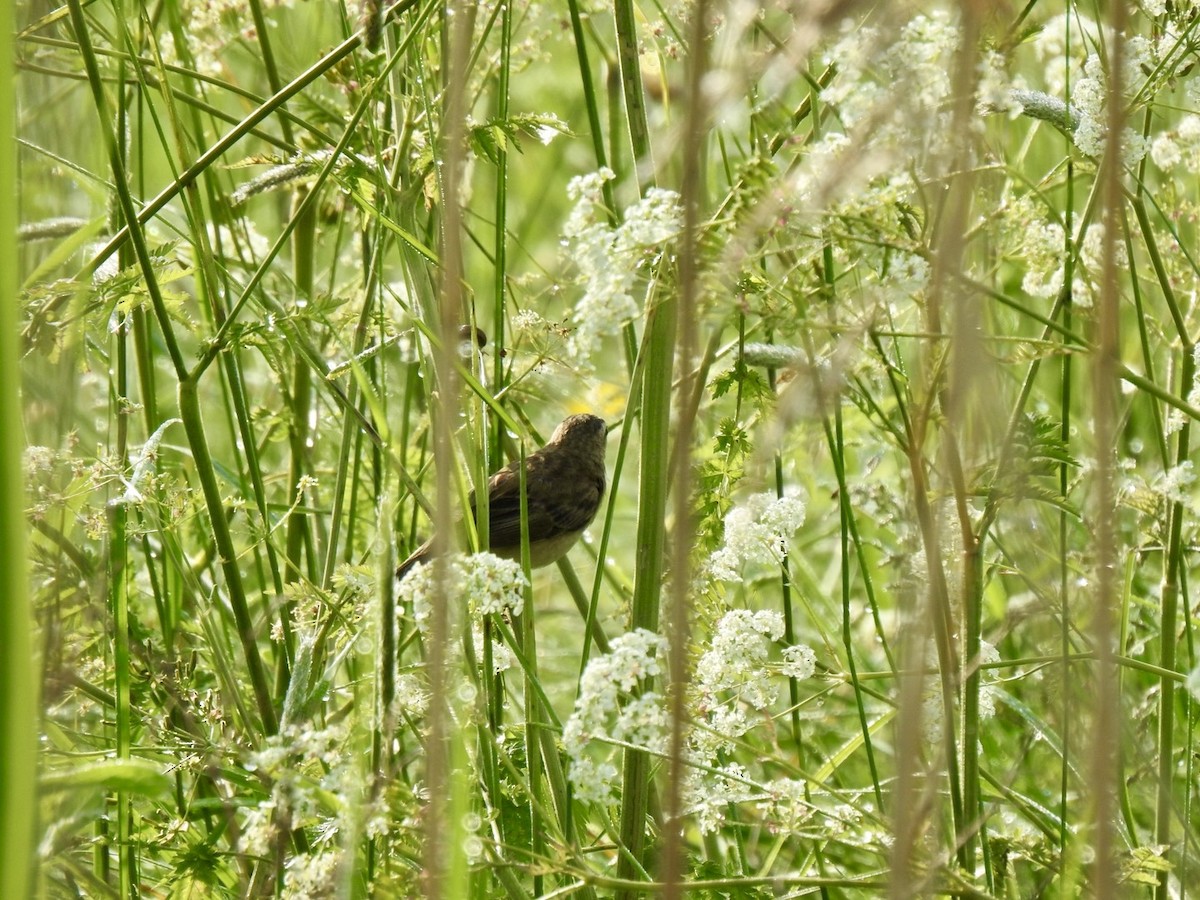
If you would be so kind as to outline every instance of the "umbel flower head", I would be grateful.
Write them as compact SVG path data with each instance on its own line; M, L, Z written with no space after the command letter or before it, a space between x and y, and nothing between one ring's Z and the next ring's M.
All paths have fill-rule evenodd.
M447 559L448 575L447 589L452 595L466 598L468 611L473 617L501 613L520 615L523 609L524 591L528 584L520 563L499 557L489 552L474 554L454 554ZM434 573L432 563L418 562L401 580L397 589L397 597L402 609L410 606L417 626L422 633L427 633L430 621L432 597L434 592Z
M711 577L721 581L740 582L742 578L741 568L751 562L777 564L787 552L790 539L804 521L806 509L803 500L792 493L779 498L769 493L760 493L750 497L745 503L734 507L726 516L723 545L710 557L708 566Z
M577 363L586 365L603 337L617 333L621 327L639 314L640 306L632 291L638 269L668 241L678 234L682 226L682 210L678 194L664 189L650 189L643 198L626 210L623 222L614 228L603 214L602 186L616 175L605 167L598 172L572 179L567 188L568 196L576 203L565 227L563 244L580 273L585 292L577 303L573 319L575 327L567 348Z

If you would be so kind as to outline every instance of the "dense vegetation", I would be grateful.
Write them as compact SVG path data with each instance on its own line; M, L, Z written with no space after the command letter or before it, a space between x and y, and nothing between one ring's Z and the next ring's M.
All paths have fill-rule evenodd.
M8 459L23 453L25 494L2 501L30 530L6 546L6 567L28 584L34 652L9 665L38 686L37 806L3 794L5 820L31 822L39 896L637 896L643 889L675 896L1195 896L1200 879L1195 562L1197 491L1189 433L1200 411L1196 348L1200 193L1200 8L1188 0L1123 3L524 3L351 0L20 0L15 9L18 238L0 261L19 282L19 347L23 427L2 435ZM530 572L477 553L479 534L462 533L456 557L395 583L394 566L440 526L445 534L490 472L540 446L563 416L588 410L609 422L607 498L593 526L562 564ZM6 748L28 739L20 717L4 716ZM1 849L9 872L26 866L15 839ZM18 590L4 621L21 626Z

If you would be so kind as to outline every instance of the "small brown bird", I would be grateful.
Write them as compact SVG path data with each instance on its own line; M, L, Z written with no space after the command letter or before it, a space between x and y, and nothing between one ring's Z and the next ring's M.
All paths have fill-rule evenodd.
M604 464L606 432L605 422L595 415L580 414L567 417L557 426L547 445L526 457L525 474L528 530L531 564L534 569L555 562L566 553L596 516L606 487L606 476ZM488 479L488 526L489 550L498 556L519 561L521 556L520 463L515 460ZM402 578L416 563L428 561L433 541L428 541L397 567L396 578ZM473 518L477 515L474 490L467 506Z

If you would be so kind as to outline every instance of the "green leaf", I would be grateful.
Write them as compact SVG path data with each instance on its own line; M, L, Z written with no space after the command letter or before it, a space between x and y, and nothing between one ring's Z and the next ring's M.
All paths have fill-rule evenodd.
M108 791L121 791L155 797L168 796L172 788L172 781L159 763L140 759L112 759L98 761L44 774L40 780L40 790L46 794L89 789Z

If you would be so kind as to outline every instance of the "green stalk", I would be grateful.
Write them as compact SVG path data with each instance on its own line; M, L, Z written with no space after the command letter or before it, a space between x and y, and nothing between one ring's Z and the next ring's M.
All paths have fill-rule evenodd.
M843 426L840 406L835 404L832 428L826 420L826 438L830 447L839 491L839 516L843 559L841 580L842 622L841 634L851 683L853 687L857 715L877 806L881 813L885 811L880 778L872 741L866 707L859 679L852 639L852 620L851 611L849 543L853 538L857 549L857 560L862 567L861 544L853 533L854 516L850 504L850 487L846 478Z
M127 510L120 506L113 511L109 569L112 609L115 633L114 662L117 691L117 756L127 759L130 751L128 617L125 577L127 554ZM134 226L138 214L130 191L122 144L118 142L110 124L112 117L86 21L79 0L69 2L70 16L83 60L108 157L121 210L127 224ZM144 236L139 227L130 227L129 235L162 334L162 338L176 375L182 379L186 370L154 271ZM128 791L119 789L117 796L120 888L122 896L133 897L137 880L135 869L135 843L130 832L132 813ZM126 395L126 349L123 334L118 336L118 397ZM125 459L127 418L122 413L118 419L117 457Z
M531 801L530 814L530 852L535 858L544 855L546 847L545 829L547 824L539 818L538 810L545 807L544 775L541 754L540 734L544 717L537 691L540 687L537 666L535 615L533 600L528 525L529 512L525 473L525 449L523 441L520 447L519 490L519 509L521 526L520 547L521 562L527 581L524 591L524 608L514 630L527 665L524 669L524 697L526 776L528 796ZM533 879L533 894L539 897L543 891L543 879L540 871L535 871Z
M237 126L216 142L177 178L138 211L136 215L93 256L85 268L85 274L92 274L122 245L132 237L130 227L133 222L143 226L228 150L291 98L322 77L361 45L361 36L356 34L342 42L247 115ZM401 0L389 9L389 16L395 16L417 4L417 0ZM94 63L95 54L89 45L85 51L81 43L81 52Z
M116 758L123 761L131 759L131 683L128 563L129 558L128 507L123 498L117 498L109 508L111 529L109 538L107 582L109 593L109 612L113 622L112 652L115 703ZM115 459L125 477L130 476L128 438L129 416L124 413L129 403L128 324L123 321L114 337L116 370L112 373L115 417ZM133 900L137 897L136 844L132 829L133 799L125 786L116 789L118 874L120 896ZM120 92L118 100L117 133L125 133L130 128L126 92ZM116 4L117 21L124 22L124 11L120 2ZM123 149L118 151L124 161Z
M841 559L841 636L854 695L857 715L878 811L882 814L885 809L879 773L852 638L849 546L853 542L856 562L863 578L875 625L891 668L896 670L890 649L885 639L872 586L871 569L867 564L851 506L851 493L846 474L846 452L841 404L834 398L823 397L822 382L820 376L813 379L819 409L832 409L832 424L828 416L823 417L823 426L838 487L839 525L839 544ZM826 302L832 309L835 305L837 286L835 263L832 244L827 238L823 243L823 277ZM904 417L906 432L910 430L904 393L892 366L888 366L889 384L893 391L898 409ZM872 338L880 358L884 358L883 347L874 334ZM809 358L815 361L817 357L815 349L809 346ZM806 335L806 343L811 345L811 339Z
M578 0L568 0L573 36L573 43L576 53L581 85L597 170L607 166L608 162L603 139L604 132L590 65ZM601 190L610 218L610 224L616 224L616 206L611 179L603 183Z
M1121 729L1118 675L1114 657L1116 652L1117 568L1116 491L1114 459L1118 429L1116 402L1120 374L1119 353L1120 275L1115 257L1122 202L1121 137L1124 131L1123 72L1123 36L1113 42L1107 91L1107 136L1097 179L1101 186L1101 220L1108 218L1101 253L1102 263L1100 293L1096 306L1096 337L1092 369L1092 421L1096 450L1093 515L1095 578L1091 632L1097 655L1096 673L1092 690L1092 726L1097 734L1111 736L1110 740L1093 742L1089 766L1089 787L1086 797L1094 858L1091 891L1100 899L1117 895L1117 839L1115 826L1120 788L1119 734ZM1110 25L1118 35L1124 34L1125 3L1114 4Z
M463 739L451 722L450 712L454 699L447 655L452 626L447 557L453 530L454 429L462 404L461 378L457 368L455 335L459 325L468 320L463 285L463 217L459 199L464 167L463 150L471 16L462 0L446 7L439 29L445 57L441 72L443 90L436 120L440 126L434 151L440 216L440 247L436 305L428 311L427 325L437 339L432 349L437 394L432 409L436 507L432 566L433 582L432 609L425 665L430 691L427 716L426 772L429 794L423 810L424 848L422 855L423 887L432 900L462 896L467 886L468 867L465 862L463 816L467 809Z
M293 281L295 289L294 302L298 305L312 303L314 283L316 216L316 202L306 202L302 195L297 197L296 210L296 225L292 233L293 253ZM293 384L293 414L297 416L303 414L303 420L299 422L293 421L289 439L291 445L291 465L303 472L303 443L297 455L296 440L306 441L308 432L308 415L312 405L311 386L311 373L308 366L303 364L298 355ZM300 463L295 459L298 454L301 458ZM301 316L306 323L308 318ZM306 373L302 380L301 372Z
M301 348L296 348L293 360L294 367L290 393L290 411L288 435L289 467L287 487L289 492L299 491L300 482L308 468L306 460L310 430L309 421L313 400L312 373ZM313 295L314 246L316 225L315 202L308 202L305 193L301 192L296 196L295 227L292 232L293 248L293 279L295 287L294 303L311 303ZM286 582L318 578L312 556L308 555L308 566L303 565L304 549L313 545L303 502L298 496L288 519L285 542ZM300 315L295 332L304 338L308 338L307 317ZM283 688L285 679L281 679L278 688ZM291 610L287 609L284 616L290 617ZM280 675L286 670L281 666Z
M173 98L209 116L216 121L237 126L241 120L235 116L210 104L186 91L167 83L166 75L180 76L190 87L194 82L217 88L224 94L245 99L249 105L260 106L265 102L262 96L241 86L196 70L193 66L172 64L131 53L102 47L94 47L95 56L123 59L139 67L160 70L160 76L156 77L138 73L137 80L151 87L168 91ZM326 132L308 121L282 108L278 111L290 123L302 128L313 138L323 143L333 143L334 139ZM24 34L21 42L63 50L76 51L76 43L33 34ZM295 152L294 145L269 132L253 127L246 133L284 152ZM25 63L20 68L30 71L40 72L60 78L85 80L87 75ZM176 49L182 60L190 56L187 44L178 42L179 33L174 32L176 19L172 19L171 29L176 38ZM135 76L126 76L125 82L130 84ZM106 82L118 81L111 77L105 77ZM166 13L177 13L176 9L168 9Z
M637 560L629 630L644 629L657 633L665 563L665 528L670 442L669 427L678 301L666 287L648 313L645 376L642 381L641 410L642 441L637 532ZM627 749L624 755L620 828L620 840L638 866L622 855L618 864L618 878L633 879L645 865L646 817L650 795L650 757L645 751ZM623 890L616 895L621 900L632 900L633 892Z
M638 171L637 179L640 193L643 185L653 185L654 168L649 137L649 131L640 66L639 43L633 0L614 0L614 12L617 40L618 57L628 133L633 150L635 167Z
M109 126L108 102L100 81L97 61L92 50L86 22L79 0L69 0L70 13L86 68L114 176L114 183L125 219L128 236L140 265L163 340L179 383L180 411L201 482L237 625L264 731L272 735L277 727L277 719L262 667L251 617L237 561L237 554L227 522L211 456L207 445L195 382L188 378L185 365L153 269L136 210L128 186L125 168L115 136Z
M146 283L146 287L175 374L181 381L186 375L186 365L178 345L155 274L130 190L120 145L110 125L112 117L100 77L97 59L92 48L86 20L79 0L68 0L70 14L91 88L96 111L100 120L99 128L106 147L121 211L126 223L124 232L131 242Z
M127 760L131 758L131 732L129 623L127 563L128 555L128 506L119 499L110 509L110 535L108 561L109 604L113 622L113 665L116 694L116 759ZM118 875L120 883L120 897L137 898L136 842L132 833L132 799L128 790L122 787L117 790ZM119 357L124 357L124 352L119 349Z
M224 316L220 301L217 259L221 258L213 249L208 233L208 223L217 216L219 191L214 184L214 173L209 171L201 184L194 182L186 187L181 198L190 233L197 273L196 292L203 308L210 316L209 327L215 329ZM149 38L149 48L154 58L145 65L157 72L157 82L139 65L134 71L143 96L152 97L158 85L162 103L162 114L155 103L143 104L145 115L153 124L164 155L174 174L192 155L191 135L204 133L203 123L194 107L189 110L191 131L186 127L175 102L175 93L164 88L169 81L158 43ZM250 486L256 479L261 486L261 474L257 466L254 437L250 432L247 416L234 420L241 386L235 363L228 354L224 360L230 395L222 406L231 436L239 431L251 473L248 483L241 456L237 457L239 486L242 497L254 494ZM139 339L139 373L144 385L143 394L148 434L153 434L159 423L152 391L153 365L149 346ZM117 57L123 67L126 59L140 59L137 44L122 15L118 20L122 42L127 49L127 55ZM173 7L167 10L171 32L187 57L189 49L179 10ZM140 40L146 41L153 27L143 10ZM278 567L271 544L266 542L269 562L278 582ZM255 562L261 565L260 546L255 544ZM207 218L201 187L205 189L209 204ZM146 193L145 184L139 184L139 197ZM265 505L261 490L258 494L260 509ZM264 513L263 533L270 530ZM138 146L146 144L145 136L139 136ZM135 335L143 335L144 328L135 329ZM219 232L214 238L220 251ZM193 83L189 78L186 89L192 89ZM144 316L138 315L135 326Z
M1168 539L1165 550L1161 595L1159 668L1173 673L1177 665L1177 632L1181 587L1184 583L1186 567L1182 528L1185 515L1183 503L1173 502L1169 511ZM1176 781L1175 745L1176 679L1163 677L1160 681L1157 752L1158 756L1157 789L1154 834L1155 843L1170 847L1171 825L1177 802L1171 791ZM1140 188L1130 199L1144 244L1165 302L1179 338L1181 366L1179 392L1181 396L1188 396L1195 378L1195 347L1189 333L1147 215L1145 200ZM1192 420L1188 417L1179 431L1174 464L1179 467L1189 460ZM1150 340L1138 291L1138 323L1147 374L1153 377L1149 356ZM1165 900L1169 895L1170 878L1163 872L1154 891L1157 900ZM1165 456L1167 448L1162 438L1161 420L1157 407L1152 405L1160 441L1160 450ZM1136 292L1137 280L1133 276L1132 281Z
M273 94L278 94L283 87L277 68L270 38L270 29L263 13L261 0L249 0L248 4L255 27L254 35L260 51L268 84ZM277 118L286 144L294 145L294 139L291 128L291 124L287 116L281 115ZM280 104L281 110L284 104Z
M268 508L268 500L256 438L253 432L240 348L229 348L221 356L230 417L230 432L240 443L244 459L239 458L239 474L244 481L248 475L249 484L242 487L245 494L253 498L259 519L258 527L263 535L270 534L273 524ZM223 292L228 290L228 275L218 267L217 260L225 257L219 230L210 241L206 225L201 216L202 204L198 193L189 185L184 195L196 195L187 207L197 265L197 291L202 295L213 331L217 332L229 316ZM256 544L256 551L265 553L273 590L278 595L283 594L283 581L277 552L273 541L265 540ZM203 173L210 218L216 219L227 210L223 195L211 171ZM178 7L170 6L166 9L176 47L186 54L189 49L184 26ZM177 115L173 113L171 118L176 128L176 153L181 165L191 157L190 143ZM188 97L202 79L189 77L180 91L162 94L167 110L173 110L172 97ZM167 84L170 67L164 63L155 43L153 60L142 64L155 66L161 84ZM289 665L291 658L286 649L291 646L289 621L284 618L281 623L285 636L285 652L280 665ZM191 115L191 134L203 134L205 129L199 116L194 110ZM148 434L158 425L156 417L148 427ZM290 126L280 124L284 133L290 135ZM145 378L153 378L153 368L149 366ZM279 107L280 114L286 112L286 107Z
M354 501L362 457L363 435L353 417L347 416L343 422L334 486L331 497L327 544L320 579L321 588L330 590L338 556L342 516L347 503L347 482L351 484L350 491L351 521L346 538L345 559L349 562L354 543ZM356 359L366 346L369 337L373 307L372 298L378 296L378 245L367 264L364 276L365 299L356 324L350 351L351 358ZM351 381L346 393L348 402L356 408L359 404L360 383L365 387L365 393L370 394L372 382L368 373L355 362ZM372 402L368 395L367 406ZM372 360L368 363L373 366L376 361Z
M663 326L678 333L667 359L656 363L664 368L668 383L673 375L673 358L679 356L681 372L675 397L676 427L668 461L667 480L674 493L670 570L668 713L670 720L668 777L664 813L664 836L661 869L667 900L681 897L685 863L682 787L686 777L687 691L691 678L689 660L691 596L691 557L694 540L692 451L696 417L690 405L700 386L694 366L698 338L697 319L700 307L702 269L700 219L705 202L705 149L709 120L702 87L709 66L707 39L709 8L707 0L697 0L692 10L688 60L688 84L680 195L684 213L679 252L679 306L668 311L677 321Z
M179 409L208 511L217 553L228 593L264 733L271 736L278 731L278 720L264 666L258 650L257 635L238 564L238 552L231 533L205 432L196 383L189 378L179 384L178 393Z
M677 325L677 301L669 290L648 308L646 316L646 366L641 383L640 416L642 432L635 580L630 619L630 630L641 628L657 633L665 562L665 522L670 453L669 428L674 355ZM616 0L614 7L619 63L628 132L636 165L647 177L637 176L638 185L653 183L653 169L640 66L633 0ZM631 879L645 871L646 816L650 797L650 757L643 751L625 750L624 759L619 841L627 851L618 861L618 878ZM617 900L631 900L635 893L625 890L617 892Z
M0 542L6 562L0 568L0 646L5 649L0 655L0 832L5 836L0 849L0 897L31 897L30 877L34 870L35 791L37 763L37 686L31 636L26 545L25 496L21 473L24 430L21 423L18 333L18 256L15 243L17 203L0 203ZM16 121L13 63L14 5L0 3L0 138L0 196L17 198L17 144L9 138Z
M500 394L505 384L505 369L504 364L506 340L508 266L507 261L507 217L509 156L506 142L501 142L497 148L493 282L493 332L494 360L492 386L493 395ZM500 60L496 93L496 116L501 123L507 121L509 112L509 89L511 69L512 3L503 3L500 10L501 23ZM491 444L496 453L500 452L503 423L497 422L496 440ZM489 471L499 467L499 459L488 460Z
M785 554L780 563L780 597L784 618L784 641L789 646L796 644L796 630L789 557ZM799 715L799 683L795 677L788 677L788 688L792 739L796 749L798 766L803 764L803 746ZM774 477L776 498L784 498L783 456L777 451L774 455ZM772 368L768 373L768 382L773 391L776 387L776 373ZM842 580L844 588L848 587L848 566Z
M1171 504L1169 532L1163 578L1161 615L1159 628L1160 642L1159 665L1162 670L1174 672L1177 665L1177 638L1180 586L1186 564L1186 551L1183 541L1183 524L1186 514L1182 501ZM1163 846L1171 845L1171 822L1176 812L1176 800L1172 792L1177 776L1175 745L1176 680L1164 677L1160 682L1158 737L1157 807L1155 817L1155 842ZM1180 391L1187 392L1195 376L1194 347L1186 343L1182 349ZM1176 451L1176 465L1181 466L1189 460L1191 420L1186 420L1179 433ZM1167 900L1170 881L1167 873L1162 873L1154 895L1159 900Z
M1068 512L1062 508L1058 515L1058 546L1060 558L1058 588L1061 607L1059 615L1059 645L1063 666L1061 758L1058 804L1060 824L1056 835L1059 858L1066 860L1071 832L1068 826L1068 813L1071 791L1073 681L1068 663L1071 651L1071 590L1072 570L1068 555ZM1059 436L1065 447L1070 445L1073 380L1072 355L1064 352L1060 367L1061 384L1059 398L1062 417ZM1070 327L1072 316L1070 286L1072 282L1074 257L1068 253L1065 266L1065 284L1068 290L1063 307L1063 320ZM1059 493L1064 502L1070 493L1070 464L1065 460L1059 467L1058 476Z

